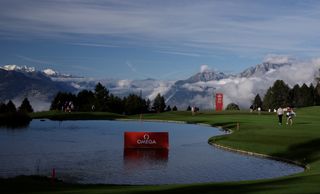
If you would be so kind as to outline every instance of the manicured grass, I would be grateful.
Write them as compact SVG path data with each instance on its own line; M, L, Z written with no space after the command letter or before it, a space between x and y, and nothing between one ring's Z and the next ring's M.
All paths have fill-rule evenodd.
M195 184L187 185L142 186L87 185L74 185L63 183L57 183L54 187L50 184L50 180L32 177L21 177L14 179L5 179L0 181L0 193L6 193L10 192L17 193L119 193L251 193L269 193L274 194L295 193L299 194L304 193L312 194L320 192L320 107L310 107L296 110L297 115L292 126L282 125L278 126L276 114L270 113L265 113L261 114L244 112L222 112L218 113L210 112L200 112L193 116L190 112L172 112L157 114L136 115L129 117L118 115L102 113L71 113L66 114L68 119L108 119L122 118L141 119L185 121L189 123L205 123L214 126L219 126L235 131L230 135L210 138L209 142L214 142L226 146L238 149L294 160L308 165L311 168L302 173L275 179L222 183ZM34 113L33 118L57 118L64 119L63 114L51 113ZM237 123L239 123L239 129L237 129Z

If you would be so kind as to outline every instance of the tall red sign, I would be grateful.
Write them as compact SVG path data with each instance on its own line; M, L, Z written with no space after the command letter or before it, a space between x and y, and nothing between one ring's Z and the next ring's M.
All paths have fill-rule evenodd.
M168 149L169 147L169 141L168 132L125 132L124 135L124 147L125 149L130 148L157 148Z
M223 109L223 94L221 93L216 93L215 99L215 103L216 111L222 111Z

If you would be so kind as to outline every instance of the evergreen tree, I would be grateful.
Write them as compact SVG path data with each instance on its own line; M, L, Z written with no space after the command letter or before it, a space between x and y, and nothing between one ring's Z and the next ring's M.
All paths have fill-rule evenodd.
M227 105L226 110L240 110L239 106L238 105L234 103L231 103Z
M178 109L175 105L172 109L172 111L178 111Z
M92 111L92 107L95 103L95 97L93 92L91 91L85 90L81 90L77 95L77 99L78 111L89 112L87 111Z
M263 105L264 109L274 109L280 107L288 106L289 102L288 103L289 95L289 91L290 89L288 85L283 82L285 81L281 80L276 80L278 81L275 81L272 87L268 89L263 101Z
M253 107L254 111L256 109L258 109L258 107L262 108L262 103L263 105L261 98L259 94L258 93L255 97L254 101L253 102Z
M160 94L159 92L154 100L153 105L154 110L157 112L164 112L166 106L164 97L160 95Z
M300 86L297 84L291 89L290 93L289 98L290 96L289 100L291 100L291 106L296 107L301 107L302 105L302 100L300 100L304 97L301 94L300 90Z
M16 112L17 110L15 105L10 99L6 106L7 108L7 112L12 113Z
M170 106L169 104L166 108L167 113L168 112L172 111L171 107Z
M191 109L190 104L187 108L187 111L191 111Z
M96 102L95 105L96 110L99 111L104 111L102 112L108 111L110 110L108 106L109 94L109 92L100 82L96 85L95 90L95 94L94 92Z
M267 91L263 99L263 108L264 110L273 109L277 107L274 107L273 102L273 96L272 87L270 87Z
M130 94L128 97L124 98L125 109L125 113L129 115L134 114L139 114L143 113L148 112L147 102L139 96L134 94Z
M7 107L5 103L1 102L0 105L0 114L7 113L8 112Z
M314 89L314 105L319 106L320 104L320 82L319 82Z
M33 112L33 109L28 99L29 98L24 98L24 99L21 104L19 108L19 112L25 112L29 113Z
M77 106L76 102L78 97L71 93L59 92L58 92L51 104L50 110L58 110L65 111L65 110L68 106L70 109L69 105L72 104L73 106Z
M110 112L121 114L124 112L125 112L124 104L122 99L118 97L113 95L114 94L110 94L110 98L108 106L110 108Z

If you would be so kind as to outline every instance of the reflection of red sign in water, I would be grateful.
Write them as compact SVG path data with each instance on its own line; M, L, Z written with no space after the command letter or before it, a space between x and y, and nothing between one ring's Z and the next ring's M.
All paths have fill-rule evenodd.
M167 161L168 159L168 149L141 149L137 148L139 149L124 149L124 160L127 162L139 160L152 161Z
M221 93L216 93L215 102L216 111L222 111L223 109L223 94Z
M124 135L124 148L163 148L168 149L169 147L169 141L168 132L125 132Z

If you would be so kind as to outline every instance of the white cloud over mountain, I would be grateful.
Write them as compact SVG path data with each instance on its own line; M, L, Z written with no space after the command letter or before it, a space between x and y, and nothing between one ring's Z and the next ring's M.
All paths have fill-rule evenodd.
M104 85L115 95L123 97L133 93L152 100L160 93L166 97L166 103L173 106L176 105L182 110L189 106L197 106L203 109L214 109L214 94L220 92L224 94L224 106L232 102L237 104L242 108L248 108L257 93L263 97L268 88L270 88L277 79L284 80L291 88L296 84L302 85L303 83L310 84L317 84L316 78L320 78L320 58L303 61L294 60L286 56L268 55L263 63L247 69L236 75L226 75L220 72L215 72L210 69L208 65L200 65L200 72L189 78L184 80L174 81L157 80L153 79L135 80L130 80L126 79L122 80L108 79L99 80L91 78L84 78L52 73L54 70L47 71L42 75L49 76L55 83L64 84L75 91L79 91L83 89L93 90L96 84L100 82ZM16 102L21 101L23 97L27 95L35 108L35 110L40 110L49 109L48 94L41 93L38 89L33 87L32 91L27 91L22 95L17 96ZM28 76L32 76L29 71L32 68L15 66L6 66L1 68L5 71L12 71L16 70L20 72L25 70ZM49 94L52 96L56 94Z
M263 97L267 89L272 86L277 79L284 80L291 88L296 84L302 85L303 83L310 84L316 84L315 78L320 76L319 72L320 66L320 59L315 59L303 62L291 61L288 57L278 56L273 56L269 55L265 63L270 63L285 64L276 69L273 68L269 69L260 69L267 71L263 72L255 72L251 77L231 76L225 79L206 81L208 82L201 81L194 83L186 83L181 86L189 92L204 92L206 95L197 95L189 100L191 105L203 107L213 107L213 101L214 93L219 92L224 93L224 103L225 107L229 103L233 102L239 105L243 108L248 108L257 93Z

